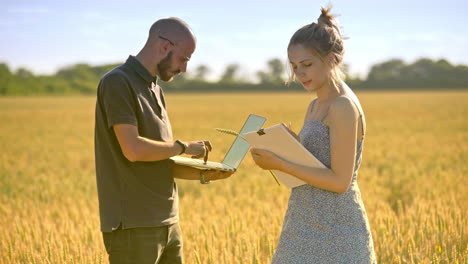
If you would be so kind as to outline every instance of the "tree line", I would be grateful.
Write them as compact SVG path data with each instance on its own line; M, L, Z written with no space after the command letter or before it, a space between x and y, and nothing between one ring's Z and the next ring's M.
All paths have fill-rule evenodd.
M444 59L436 60L421 58L409 64L400 59L393 59L373 65L365 78L361 78L348 74L349 65L344 65L344 69L347 76L345 81L354 89L380 90L385 89L468 89L468 65L454 65ZM109 64L97 66L93 66L86 64L77 64L63 68L51 75L35 75L26 68L20 68L13 72L6 63L0 63L0 95L39 95L54 94L58 95L75 94L95 94L99 80L103 75L120 64ZM213 81L206 79L212 69L205 65L198 65L193 71L177 76L173 82L159 84L168 92L183 92L204 91L209 92L238 91L291 91L303 89L300 84L293 82L285 85L287 75L285 63L275 57L267 62L265 70L256 72L257 82L244 78L241 73L241 66L237 64L227 65L217 81Z

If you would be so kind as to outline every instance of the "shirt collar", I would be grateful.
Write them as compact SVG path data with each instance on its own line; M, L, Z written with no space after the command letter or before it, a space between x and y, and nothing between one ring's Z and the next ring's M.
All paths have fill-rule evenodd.
M125 65L126 64L127 65L136 72L137 72L140 77L144 79L147 83L153 83L151 82L157 83L157 77L153 77L149 72L134 56L130 55L126 61Z

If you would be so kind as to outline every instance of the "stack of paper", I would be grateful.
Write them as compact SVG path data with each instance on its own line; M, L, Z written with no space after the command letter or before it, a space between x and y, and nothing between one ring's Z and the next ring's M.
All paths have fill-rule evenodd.
M306 166L312 167L325 168L325 166L302 145L294 136L290 134L286 127L282 123L274 126L260 130L256 132L251 132L240 135L248 141L252 147L268 150L274 153L284 159L296 164ZM278 170L273 170L274 173L283 184L289 188L293 188L307 183L296 177Z

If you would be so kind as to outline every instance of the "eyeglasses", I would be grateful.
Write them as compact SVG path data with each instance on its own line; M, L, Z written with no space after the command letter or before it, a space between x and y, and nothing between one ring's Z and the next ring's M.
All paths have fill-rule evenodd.
M167 41L173 46L176 46L175 43L174 43L170 40L164 37L160 36L158 36L159 38Z

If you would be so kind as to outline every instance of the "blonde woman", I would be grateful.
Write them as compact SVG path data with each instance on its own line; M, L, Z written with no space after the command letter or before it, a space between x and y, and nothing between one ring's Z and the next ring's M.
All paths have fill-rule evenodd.
M299 29L292 37L288 46L288 57L292 71L291 78L300 81L305 89L316 94L317 98L311 102L306 112L304 125L298 136L290 131L305 147L327 167L326 169L297 165L282 158L280 153L274 153L260 149L252 149L251 154L257 165L264 169L284 171L308 183L292 189L279 243L272 262L289 264L302 263L376 263L371 233L366 213L357 182L357 172L360 165L366 127L364 114L358 99L351 89L342 81L340 67L344 55L343 38L334 16L330 14L331 7L322 8L318 23L311 23Z

